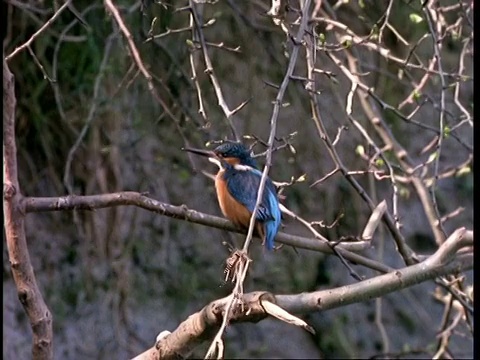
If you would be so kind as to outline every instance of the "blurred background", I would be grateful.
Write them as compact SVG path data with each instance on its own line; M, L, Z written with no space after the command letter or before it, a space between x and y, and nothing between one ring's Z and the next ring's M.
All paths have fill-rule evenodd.
M212 180L200 171L216 172L214 165L180 151L183 146L206 147L208 142L235 138L207 74L201 49L192 34L187 1L115 1L164 106L152 96L146 80L135 65L125 39L103 2L77 0L33 41L32 45L7 61L16 81L16 129L20 186L25 196L89 195L129 190L143 192L160 201L220 216ZM172 219L134 207L117 207L102 210L29 214L26 218L27 241L39 286L53 315L55 359L127 359L152 346L159 331L174 330L179 323L211 301L229 294L232 287L223 283L224 262L229 254L229 244L240 247L245 236ZM371 0L347 1L323 1L316 16L331 19L388 50L390 55L422 66L413 69L386 58L370 47L345 42L346 31L321 21L307 28L347 66L347 50L354 56L363 82L382 100L413 120L408 122L389 110L379 108L393 135L408 152L416 165L426 163L434 150L422 151L437 135L417 123L438 130L442 83L438 72L425 73L434 54L428 23L420 2ZM381 298L303 317L318 331L316 336L271 318L256 324L238 324L228 327L226 337L226 358L367 358L389 353L391 358L431 358L437 349L445 304L434 299L435 283L430 281ZM236 134L258 154L266 150L273 104L293 50L290 38L266 15L271 2L226 0L197 6L210 58L230 111L248 99L249 103L231 118ZM371 213L366 203L339 172L314 187L309 186L336 168L314 124L304 80L291 79L278 120L276 143L270 177L282 183L305 174L306 179L284 189L284 205L307 220L336 225L318 230L330 240L360 235ZM473 229L473 158L473 128L470 124L473 110L473 6L467 1L434 1L442 31L441 64L449 85L445 92L445 134L440 159L440 171L457 169L452 176L438 180L435 195L441 217L458 210L443 226L448 234L461 225ZM279 294L296 293L332 288L357 282L337 257L285 246L277 252L266 253L257 240L251 246L252 263L244 291L264 290ZM370 157L374 151L346 117L345 102L352 85L323 49L318 51L315 65L324 72L315 76L322 119L332 140L344 125L336 149L345 166L353 172L370 170L359 149ZM5 245L3 253L3 359L26 359L31 357L31 327L16 294ZM29 39L63 4L56 1L3 1L5 15L4 57ZM398 212L407 244L420 254L434 253L436 245L421 203L412 185L399 182ZM388 231L382 226L375 235L374 247L364 254L394 267L405 266ZM355 177L376 203L384 199L392 212L392 183L363 174ZM463 323L450 338L449 351L459 358L473 357L473 336ZM296 35L299 3L283 1L281 13L289 30ZM382 144L355 96L351 112L378 144ZM302 225L286 217L282 232L310 236ZM199 114L198 92L192 77L191 61L194 61L206 116ZM305 51L301 48L294 74L306 78ZM352 265L361 276L371 277L377 273L364 267ZM193 357L204 357L208 343L197 348ZM432 163L424 168L428 177L434 175ZM389 26L380 28L387 12ZM378 322L384 325L386 337L382 337ZM411 102L401 104L410 94ZM466 282L473 281L469 271Z

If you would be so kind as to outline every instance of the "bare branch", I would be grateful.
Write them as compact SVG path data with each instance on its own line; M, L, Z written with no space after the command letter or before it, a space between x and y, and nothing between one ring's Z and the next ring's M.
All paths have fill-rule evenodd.
M303 328L312 334L315 334L315 330L309 325L304 321L294 316L275 304L266 300L261 301L262 306L267 314L272 316L280 320Z
M15 49L12 53L5 57L4 57L7 62L25 48L30 47L31 44L35 39L37 37L56 20L57 17L67 8L68 8L72 0L67 0L55 13L44 25L31 36L29 40L20 46Z
M430 192L433 208L437 222L435 223L433 219L429 219L431 224L433 223L433 229L437 243L446 237L446 233L442 223L440 220L440 214L437 203L436 193L435 193L439 171L439 166L445 127L445 100L446 82L440 53L442 44L438 36L440 36L442 26L440 21L436 20L437 15L431 7L431 4L426 4L428 5L423 7L423 11L426 15L427 21L433 41L434 55L438 67L441 86L440 93L439 125L439 135L435 152L434 167L434 174L433 181L430 187ZM440 232L444 235L440 238ZM435 22L436 29L433 27Z
M325 143L329 153L337 168L331 174L337 171L341 172L359 194L366 202L373 212L375 206L372 200L358 182L351 176L340 158L327 133L323 123L317 97L314 93L309 92L312 115L313 120L319 136ZM397 247L406 264L411 264L415 263L415 254L411 248L407 245L405 240L398 228L396 218L392 219L390 213L386 211L383 218L395 241ZM315 44L311 43L307 48L307 65L309 73L313 73L314 65L314 54ZM336 62L339 67L346 73L348 78L353 82L357 82L357 78L350 73L343 64ZM371 144L375 145L372 140ZM332 56L330 53L326 55Z
M197 92L199 107L198 112L206 122L207 120L207 116L203 101L203 97L196 70L195 52L191 51L189 56L192 73L192 79L195 85ZM198 36L196 31L195 31L193 14L191 12L190 17L190 27L188 27L192 29L192 40L196 40Z
M309 17L308 12L309 11L311 0L306 0L302 10L303 14L301 23L297 33L296 41L294 41L294 46L287 69L286 73L281 84L274 103L273 112L270 121L270 131L266 156L266 161L259 186L256 203L250 219L249 230L243 249L247 250L252 236L254 227L256 214L261 203L266 180L271 164L273 143L274 143L279 112L285 92L295 67L300 47L298 46L303 38Z
M136 192L120 192L115 193L85 196L43 197L28 197L23 199L22 205L27 213L38 212L69 210L93 210L115 206L132 205L170 217L183 220L237 233L245 234L246 230L237 227L227 219L222 218L202 213L189 209L184 205L180 206L176 206L160 202ZM387 272L393 270L389 267L354 253L351 251L361 251L370 246L369 242L344 242L336 247L345 258L353 262L364 265L381 272ZM311 239L284 233L278 233L275 240L284 244L300 248L328 253L332 253L330 246L316 239Z
M41 63L40 61L33 51L30 46L27 46L27 48L34 61L40 69L43 74L44 78L45 79L49 81L51 83L56 83L56 80L51 78L47 73L44 67Z
M473 233L462 228L455 231L448 239L435 253L424 261L398 270L353 284L334 289L296 295L276 295L277 304L290 312L297 313L331 309L340 305L344 306L351 303L369 300L406 287L446 274L469 270L473 268L473 252L455 256L457 251L464 247L473 245Z
M372 213L366 226L365 227L363 232L361 238L368 241L372 239L373 235L373 234L378 227L379 224L383 216L383 215L387 209L387 205L385 200L381 201L383 202L380 202Z
M174 120L177 129L180 129L180 122L178 118L174 115L170 108L165 101L161 98L156 89L153 83L153 78L146 68L144 64L137 48L133 40L133 37L124 22L118 10L113 3L112 0L104 0L105 5L107 9L113 16L120 30L124 36L126 40L131 54L133 58L135 63L146 80L148 85L148 88L152 95L155 100L159 103L163 110L167 113L170 118ZM182 130L178 132L183 136Z
M473 233L461 228L451 235L438 251L424 262L353 284L331 289L313 292L290 295L276 295L266 292L243 293L240 304L231 313L230 323L243 322L258 322L268 315L262 305L262 301L268 301L291 313L299 314L326 310L354 303L366 301L409 287L445 274L473 269L473 253L455 256L457 250L465 246L473 246ZM171 358L175 356L188 356L193 349L204 341L209 341L220 326L225 309L230 301L230 296L212 302L180 324L171 334L165 336L153 347L136 357L135 360L158 359ZM460 233L468 235L461 238Z
M230 110L224 98L222 90L219 82L214 72L213 66L209 57L206 43L197 12L196 6L195 2L191 0L190 3L191 13L194 21L195 27L199 40L203 53L206 67L205 71L210 78L216 94L218 100L218 104L222 109L225 115L231 130L234 138L239 142L239 137L232 121L232 117L235 112ZM241 108L237 108L237 112L238 110Z
M173 29L167 28L167 30L163 33L155 35L153 35L147 38L144 42L146 43L152 41L152 40L162 38L167 36L171 34L179 33L188 31L193 30L195 29L192 23L187 27L177 29ZM215 24L216 20L212 18L212 19L201 25L202 28L205 28L214 24Z
M21 201L22 197L18 180L15 135L15 111L16 101L14 87L14 77L8 67L5 58L3 64L3 131L4 143L3 147L4 167L4 207L5 235L7 247L13 278L15 282L19 299L23 306L31 324L33 333L32 359L47 360L53 359L53 347L52 316L45 302L38 286L30 259L25 233L24 223L25 209Z
M393 150L396 157L402 166L405 172L409 175L414 186L422 203L423 207L436 241L438 245L444 241L445 235L438 221L436 204L434 203L424 182L419 175L415 174L413 163L408 153L396 139L378 110L363 97L359 97L362 106L367 116L384 143L388 145ZM352 74L356 72L356 66L353 60L348 62L353 71L350 70L337 59L335 62L348 78L353 82L358 82L358 78ZM364 136L368 136L365 131L361 131ZM407 254L401 250L402 256ZM361 86L365 88L369 88L365 85ZM331 54L328 56L335 58ZM403 256L407 260L408 257ZM356 121L354 124L358 124Z
M99 91L100 93L100 85L109 60L112 44L118 33L113 33L107 38L103 56L98 73L95 80L91 104L87 118L83 127L75 142L68 152L63 179L63 182L70 195L73 194L73 188L70 179L70 170L74 155L80 146L91 124L95 118L97 107L100 102Z

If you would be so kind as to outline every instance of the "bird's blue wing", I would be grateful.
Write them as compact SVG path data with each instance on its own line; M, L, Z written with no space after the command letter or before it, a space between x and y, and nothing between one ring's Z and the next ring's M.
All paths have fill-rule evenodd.
M226 177L227 189L231 195L251 212L253 212L257 198L262 172L256 169L245 170L247 171L234 170ZM281 212L279 208L279 204L275 186L269 178L267 178L261 202L256 215L256 220L263 222L265 227L266 245L268 249L273 249L273 242L280 225L281 219Z
M253 212L257 197L261 178L261 174L258 170L238 171L237 170L232 172L226 177L227 189L232 196L239 202L245 206L250 212ZM273 184L267 179L262 201L256 215L257 220L264 221L273 219L273 214L271 213L268 198L272 195L276 198L276 190Z

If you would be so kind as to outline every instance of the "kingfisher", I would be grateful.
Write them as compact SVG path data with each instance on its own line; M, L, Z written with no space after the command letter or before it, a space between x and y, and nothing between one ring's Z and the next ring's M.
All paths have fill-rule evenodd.
M239 227L248 228L257 199L262 173L258 168L255 160L246 146L238 142L229 141L223 143L211 151L191 148L182 149L198 155L207 156L209 161L217 165L219 170L215 178L215 185L218 202L223 215ZM274 239L279 230L281 219L281 213L276 188L270 178L267 177L261 202L257 211L255 219L255 232L262 240L262 244L269 250L274 249Z

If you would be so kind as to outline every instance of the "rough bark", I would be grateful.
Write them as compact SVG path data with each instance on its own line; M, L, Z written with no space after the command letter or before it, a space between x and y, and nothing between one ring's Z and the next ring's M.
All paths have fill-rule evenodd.
M52 317L37 284L33 268L31 263L26 240L24 222L25 210L18 180L17 171L15 134L15 111L16 101L14 87L14 78L4 59L3 76L3 105L4 109L3 116L3 129L4 143L3 147L4 165L4 222L6 241L12 274L17 290L19 299L22 304L29 319L33 333L33 339L32 358L36 360L53 359L52 336Z

